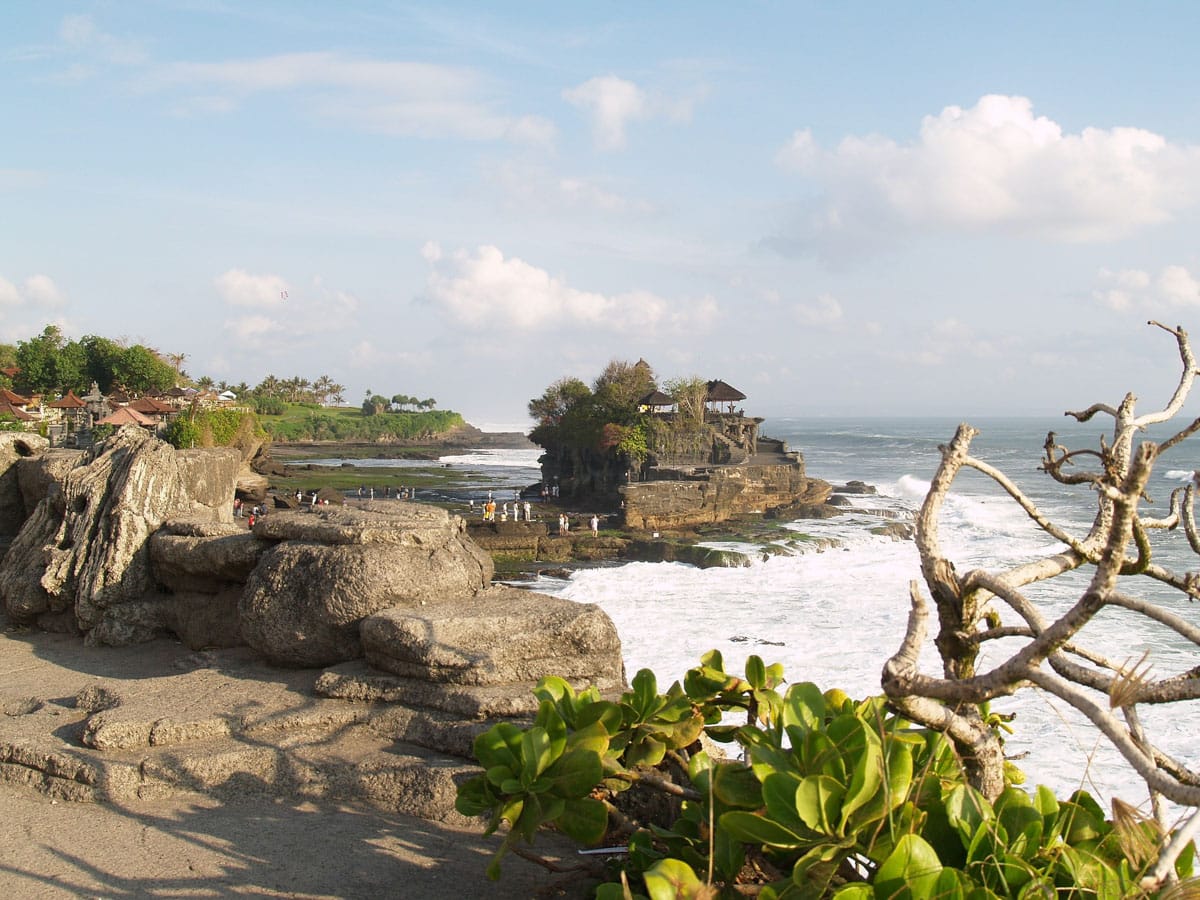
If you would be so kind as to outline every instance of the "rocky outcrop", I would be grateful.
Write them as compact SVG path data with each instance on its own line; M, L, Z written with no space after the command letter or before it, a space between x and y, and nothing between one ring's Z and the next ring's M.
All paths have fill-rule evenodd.
M4 547L15 537L32 509L26 502L21 490L18 475L18 462L41 454L50 446L44 437L24 432L0 432L0 555Z
M391 607L467 603L491 582L492 559L466 538L464 522L438 508L409 504L379 504L369 508L319 507L314 511L280 511L255 525L255 537L275 542L249 576L239 607L243 635L249 644L276 664L309 666L326 665L362 656L358 623L375 612Z
M178 451L135 427L127 427L79 458L58 485L52 485L21 529L0 566L0 594L10 617L19 622L33 622L44 616L73 616L75 626L87 633L101 624L110 610L140 601L154 590L147 545L149 537L167 518L183 514L215 521L232 521L230 486L240 458L236 450Z
M530 689L543 675L556 674L611 695L625 687L620 642L610 619L598 607L491 585L492 559L470 540L463 519L419 503L271 510L249 530L230 514L240 460L237 451L177 451L140 431L124 430L86 455L20 460L35 507L25 516L0 570L0 596L11 619L48 629L86 631L85 654L170 633L198 652L164 666L161 651L184 652L175 641L154 641L133 652L115 683L80 686L73 697L52 686L39 694L10 674L0 696L0 780L18 781L70 799L157 797L177 791L229 792L269 791L288 796L364 799L417 815L454 821L455 783L467 774L473 739L498 718L529 717L537 711ZM114 672L92 655L81 666L87 673ZM301 668L338 664L321 675ZM263 659L289 669L265 670ZM43 633L40 639L77 640Z
M774 509L802 504L817 505L824 503L831 490L827 483L806 477L803 465L799 461L775 465L719 466L659 473L658 480L623 485L620 490L625 506L625 522L630 527L649 531L683 529L725 521L736 516L768 513Z

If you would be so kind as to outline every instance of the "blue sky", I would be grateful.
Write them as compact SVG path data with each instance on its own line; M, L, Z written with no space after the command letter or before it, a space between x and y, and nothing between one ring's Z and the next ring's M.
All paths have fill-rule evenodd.
M1200 316L1200 98L1195 4L744 3L436 4L257 2L8 2L0 11L0 341L25 340L53 321L69 336L123 337L185 356L188 373L255 385L263 376L331 376L355 403L367 392L431 396L477 423L521 422L527 401L564 374L592 380L609 360L647 358L660 377L722 378L747 393L747 412L769 416L1055 414L1137 392L1145 409L1166 402L1179 370L1172 338L1144 323L1152 318L1194 329Z

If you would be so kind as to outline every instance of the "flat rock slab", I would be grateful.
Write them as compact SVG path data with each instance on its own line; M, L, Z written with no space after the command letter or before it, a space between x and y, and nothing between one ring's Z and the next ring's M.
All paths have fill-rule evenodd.
M436 821L467 824L452 808L457 782L477 769L466 759L412 744L407 735L435 734L417 712L316 696L312 687L321 670L278 669L259 660L247 649L193 652L173 641L156 641L133 648L95 648L84 646L78 637L10 629L0 634L0 782L29 786L63 800L122 802L191 795L358 801ZM456 743L469 747L465 733Z
M440 683L483 686L534 682L546 675L590 679L602 692L618 688L624 681L620 639L610 619L599 607L498 585L480 593L470 603L388 608L363 620L360 632L366 659L375 667L397 675Z
M344 506L321 506L310 509L277 511L256 521L253 533L263 539L308 541L323 544L356 544L389 543L411 546L425 546L443 544L449 535L465 533L465 522L438 507L419 504L377 503L364 508Z

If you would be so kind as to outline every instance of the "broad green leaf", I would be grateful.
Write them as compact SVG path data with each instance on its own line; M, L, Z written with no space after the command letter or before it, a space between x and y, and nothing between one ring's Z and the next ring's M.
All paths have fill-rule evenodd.
M687 864L675 859L665 859L658 862L643 874L643 879L646 885L650 900L687 900L708 896L708 889Z
M593 722L585 727L570 733L567 738L566 747L567 752L574 750L588 750L603 755L608 749L610 741L609 734L601 722Z
M621 701L623 705L627 706L634 711L636 723L642 721L649 717L659 706L656 677L650 669L640 669L631 682L631 691L623 695Z
M821 834L833 836L840 836L838 829L841 805L845 794L845 788L831 777L821 775L803 778L796 792L796 804L799 815L808 827Z
M906 834L897 841L894 851L880 866L875 876L874 883L877 896L893 898L905 897L924 898L932 897L943 867L933 848L920 835Z
M720 827L728 832L731 837L749 844L786 849L796 849L811 842L793 833L776 822L757 814L738 810L724 813L719 818Z
M498 797L491 788L485 776L479 775L471 778L461 784L458 789L455 802L456 811L465 816L472 817L480 815L492 809L498 802Z
M752 655L748 657L745 666L745 676L746 680L754 690L761 690L766 687L766 669L765 665L760 657L756 655Z
M796 726L805 730L820 728L823 724L825 709L825 702L823 694L817 686L808 681L791 685L784 696L783 723L787 726Z
M1009 787L1003 791L994 804L997 819L1008 838L1007 852L1028 859L1040 850L1043 827L1043 816L1034 805L1029 795L1019 788Z
M776 691L767 689L755 689L752 696L758 708L757 716L760 723L767 724L775 722L781 718L783 706L783 699Z
M959 833L964 847L968 846L982 824L994 818L991 806L983 795L967 784L957 784L944 793L944 805L949 822Z
M836 890L832 896L838 900L874 900L876 895L873 887L869 885L861 883L853 883L844 885Z
M564 697L574 697L574 692L569 683L559 676L550 675L541 678L533 690L534 695L540 700L549 700L557 705Z
M714 780L713 790L716 798L728 807L750 809L759 809L763 804L763 796L762 787L752 770L737 762L728 762L714 766L713 770Z
M825 731L813 730L806 733L796 726L788 726L787 731L799 753L801 768L805 775L820 774L827 775L842 783L847 781L846 763L840 750Z
M797 807L797 795L802 779L792 772L772 772L762 782L762 790L763 800L770 818L796 834L804 834L809 830L800 816Z
M547 783L547 788L565 800L587 796L603 777L603 766L599 754L587 749L574 749L563 755L545 772L540 780Z
M554 759L550 739L545 730L536 726L527 730L522 736L521 749L522 762L521 777L522 785L530 786L542 772L552 763Z
M506 766L513 774L520 770L520 761L522 730L512 723L502 722L475 738L473 746L475 756L483 768L488 769L498 766Z
M852 767L850 783L842 807L839 827L843 833L853 814L858 810L880 796L883 782L884 755L882 745L875 733L865 732L866 739L860 754Z
M573 840L586 845L598 843L606 834L608 817L607 809L602 801L588 797L565 801L563 810L554 821L555 825Z
M625 764L631 768L641 765L654 767L659 764L665 756L667 747L663 742L647 736L630 745L626 751L625 758Z
M553 702L544 699L539 705L539 710L534 725L544 730L550 743L551 760L558 758L564 751L567 739L567 725Z
M578 710L575 726L577 730L583 730L594 723L600 723L610 736L615 735L622 729L622 713L620 708L617 704L607 701L598 701Z

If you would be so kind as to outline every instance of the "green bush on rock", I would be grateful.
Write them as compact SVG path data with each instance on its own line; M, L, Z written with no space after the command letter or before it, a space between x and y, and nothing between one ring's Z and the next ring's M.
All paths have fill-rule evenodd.
M550 825L582 844L623 842L628 850L617 867L589 873L606 879L595 895L603 899L688 897L841 898L1065 896L1113 897L1150 896L1139 885L1167 839L1154 824L1122 806L1112 821L1085 791L1060 801L1044 786L1030 794L1010 784L993 803L969 785L951 743L937 731L917 727L892 713L882 696L855 702L838 690L823 692L810 682L783 687L783 669L751 656L742 678L726 673L721 655L712 650L682 680L660 694L653 673L643 669L619 700L604 700L593 687L577 693L561 677L544 678L534 691L541 704L532 727L500 723L476 739L475 752L484 772L461 785L456 806L463 815L488 815L487 834L507 823L509 829L487 873L498 879L502 856L522 843L532 843L539 828ZM1191 877L1193 849L1175 862L1178 877ZM727 744L740 758L722 755L715 743Z

